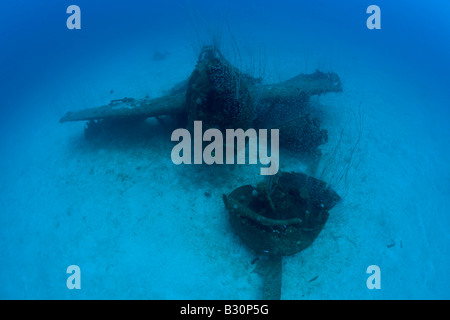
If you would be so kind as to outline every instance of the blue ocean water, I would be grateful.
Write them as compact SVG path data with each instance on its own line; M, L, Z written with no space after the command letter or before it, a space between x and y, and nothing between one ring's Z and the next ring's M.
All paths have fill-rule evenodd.
M2 5L0 12L1 169L0 220L0 299L259 299L263 280L254 272L253 255L231 231L221 195L261 177L234 171L231 181L224 179L222 170L200 173L191 168L174 166L170 158L170 133L155 121L140 135L91 143L84 139L83 123L59 124L59 120L66 112L99 106L124 97L157 97L191 74L202 45L218 42L226 55L245 70L270 82L283 81L301 72L335 71L343 82L344 92L317 97L315 101L324 106L324 124L330 133L329 145L324 147L325 160L343 127L348 135L348 148L352 147L353 114L363 111L364 121L358 161L349 172L342 203L332 210L325 229L310 248L283 260L283 299L450 299L448 265L450 258L450 164L449 89L450 24L447 18L450 4L435 0L423 2L375 0L318 1L236 1L175 0L163 1L17 1ZM381 30L368 30L366 7L375 4L381 8ZM74 4L81 8L81 30L68 30L66 7ZM381 271L381 290L367 289L367 266L378 265ZM69 290L66 285L69 265L81 267L81 290ZM295 158L280 159L282 168L299 170ZM339 170L340 160L330 164Z

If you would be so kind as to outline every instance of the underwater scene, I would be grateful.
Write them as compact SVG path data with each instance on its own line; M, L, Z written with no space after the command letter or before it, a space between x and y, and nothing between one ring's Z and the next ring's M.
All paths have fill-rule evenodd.
M450 68L450 1L326 0L255 0L45 1L19 0L2 4L0 11L1 174L0 179L0 300L70 299L223 300L400 300L450 299Z

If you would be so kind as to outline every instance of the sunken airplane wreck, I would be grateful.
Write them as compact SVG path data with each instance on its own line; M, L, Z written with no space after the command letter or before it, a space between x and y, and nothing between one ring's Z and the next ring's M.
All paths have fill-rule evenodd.
M85 131L86 135L126 123L134 123L153 117L170 116L180 120L188 131L193 133L195 121L202 121L203 129L218 129L223 132L230 128L279 129L280 148L290 149L310 161L313 173L321 155L320 146L328 141L327 131L321 128L321 120L311 115L310 96L342 91L342 85L338 74L317 71L311 74L300 74L288 80L272 84L263 84L262 80L244 73L227 61L217 48L206 45L202 50L195 68L190 77L177 85L164 96L152 99L148 98L141 99L127 98L112 101L106 106L66 113L59 122L78 121L88 121ZM258 265L255 270L264 277L263 299L281 299L282 256L292 255L310 246L323 228L331 210L340 199L339 195L328 186L325 182L303 173L289 173L280 171L275 175L269 175L257 186L244 185L223 196L223 202L229 214L231 226L244 243L258 255Z
M88 121L86 132L88 134L97 127L107 128L121 123L142 121L150 117L159 117L167 115L180 118L189 131L193 131L194 121L202 121L203 129L217 128L223 132L230 128L280 129L280 146L294 150L304 155L316 156L321 154L318 147L328 141L327 131L320 128L320 120L312 116L309 107L310 96L342 91L341 82L337 74L317 71L311 74L300 74L286 81L273 84L262 84L262 80L243 73L228 62L215 47L203 47L197 65L189 78L179 83L164 96L152 99L148 98L139 99L125 98L111 101L108 105L74 112L69 112L61 118L59 122L78 121Z

